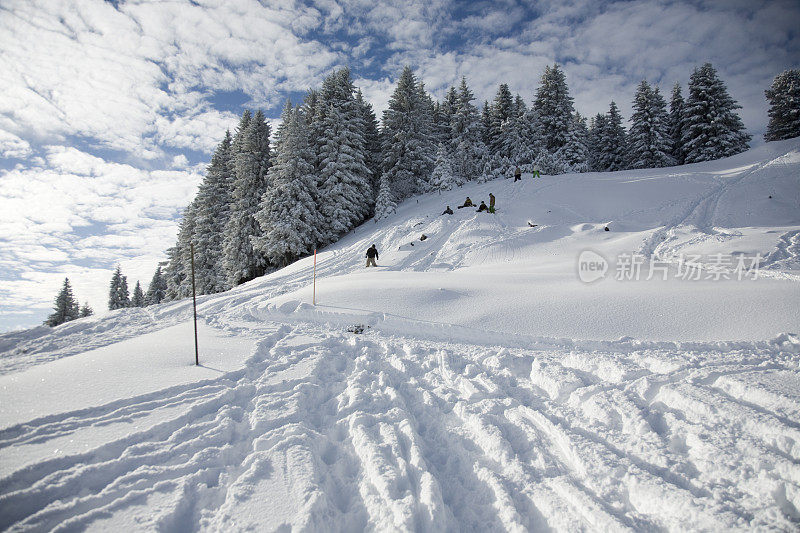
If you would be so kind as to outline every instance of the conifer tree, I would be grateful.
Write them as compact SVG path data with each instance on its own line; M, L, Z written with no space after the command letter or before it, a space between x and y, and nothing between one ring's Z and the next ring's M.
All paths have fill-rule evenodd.
M177 245L171 247L166 250L167 260L163 273L166 284L166 290L162 302L168 302L177 300L186 296L182 291L183 282L187 277L184 268L179 249ZM183 226L184 218L181 223Z
M69 279L65 278L62 288L55 300L54 312L45 320L45 325L52 327L57 326L69 321L79 318L80 314L79 306L73 294Z
M377 195L379 184L379 177L381 173L382 156L381 151L381 141L378 123L372 105L364 100L361 90L358 89L355 97L358 109L360 110L362 121L364 125L363 134L365 143L366 157L366 165L370 172L370 180L372 187L372 201ZM374 205L370 205L370 210L374 210Z
M486 147L490 147L492 143L492 134L493 136L491 117L491 110L488 101L484 101L484 105L482 110L480 119L481 123L482 139Z
M439 140L443 142L448 149L452 144L452 122L458 106L458 95L454 86L450 86L441 105L441 111L443 120L444 136Z
M91 308L87 300L84 304L80 309L79 315L81 319L82 318L83 318L91 316L94 314L94 310Z
M431 116L427 113L428 103L422 97L422 85L417 80L410 67L405 67L402 72L382 118L383 132L383 171L391 189L392 200L401 201L418 192L419 177L429 177L434 161L433 130Z
M130 303L130 307L145 307L145 296L142 289L139 281L137 280L131 299Z
M567 136L565 145L556 152L557 157L564 162L565 170L569 172L587 172L589 169L588 158L589 160L588 141L588 132L585 120L577 111L573 116Z
M449 156L443 143L439 143L437 153L435 165L430 180L431 191L443 191L452 189L455 184L455 179L453 174Z
M502 149L504 141L501 137L501 133L504 123L515 116L514 103L512 95L507 84L501 84L495 97L490 111L490 115L488 125L489 130L487 146L492 154L496 153Z
M670 102L669 123L669 133L671 145L670 154L678 165L684 164L685 156L683 146L683 124L684 100L681 91L680 83L676 83L673 88Z
M195 219L191 237L195 248L195 263L196 289L198 294L210 294L220 292L228 288L228 280L223 261L223 240L226 226L230 216L232 199L231 190L233 179L232 140L230 133L226 132L224 139L217 148L206 171L206 175L195 198Z
M631 117L631 127L628 140L628 168L658 168L672 165L674 161L670 155L671 143L666 103L657 88L651 87L645 79L639 84L633 103L633 113Z
M396 212L396 203L394 200L389 178L387 174L383 174L380 179L380 184L379 191L376 202L375 213L375 221L385 218Z
M770 88L765 91L766 98L770 106L768 111L769 121L764 137L766 141L783 140L800 136L800 70L786 70L775 77Z
M442 143L448 146L450 141L450 119L445 116L444 104L435 101L431 127L432 127L432 141L438 143Z
M318 150L317 184L322 201L318 209L324 222L323 243L331 243L366 219L373 207L373 190L371 173L366 164L368 157L367 143L364 137L363 112L355 98L349 69L345 68L331 74L323 83L316 121L319 129Z
M602 139L604 130L606 125L606 119L605 115L598 113L591 121L588 134L587 145L589 153L588 156L589 169L592 171L604 171L602 152Z
M145 304L147 306L161 303L165 299L167 290L167 283L162 273L161 265L158 265L149 285L145 297Z
M560 68L557 63L551 67L547 65L541 79L541 83L537 90L533 107L537 111L545 147L549 152L554 153L566 143L572 117L574 111L573 106L573 100L569 93L564 72Z
M232 140L232 145L231 149L233 155L240 153L242 151L245 140L245 134L252 116L251 110L246 109L243 113L237 126L235 134Z
M627 147L627 138L625 130L622 124L622 118L616 103L612 101L610 105L609 112L605 115L602 129L598 131L600 136L598 140L597 153L597 170L604 171L614 171L626 169Z
M187 207L183 213L175 246L167 250L168 261L164 272L167 288L165 296L165 301L172 301L192 295L191 274L191 248L196 218L196 203L194 199Z
M254 239L254 248L266 257L271 265L281 268L312 252L322 236L319 230L322 220L315 201L316 191L313 162L314 156L308 142L308 126L300 110L294 108L288 100L282 114L282 125L278 132L273 166L268 171L271 186L262 197L259 210L255 216L263 231L262 235Z
M121 268L118 264L111 279L108 306L109 310L113 310L128 307L130 306L130 297L127 282L127 277L121 274Z
M527 106L524 100L521 95L517 94L514 100L513 112L516 117L521 117L525 115L528 110Z
M486 147L482 140L482 134L479 114L477 109L472 103L474 96L466 82L463 76L458 92L457 106L451 122L452 138L451 147L453 170L459 181L464 182L479 178L483 173L484 162L488 155Z
M253 250L252 239L261 236L261 229L254 217L261 197L268 187L266 176L270 161L270 127L260 109L248 122L241 139L240 148L234 155L234 177L232 187L232 200L230 216L225 231L223 245L224 259L228 286L233 287L262 275L266 271L267 265L264 257Z
M745 132L743 123L735 110L742 108L730 96L725 85L718 77L716 71L709 62L694 70L690 78L689 91L684 110L683 135L683 144L686 164L717 159L737 154L746 150L751 136Z

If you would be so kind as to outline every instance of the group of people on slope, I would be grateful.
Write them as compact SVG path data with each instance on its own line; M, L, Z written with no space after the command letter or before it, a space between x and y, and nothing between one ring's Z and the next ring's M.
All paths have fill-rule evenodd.
M515 169L514 176L514 181L520 181L522 173L520 167L517 166ZM534 169L532 173L532 178L539 178L541 177L540 173L538 169Z
M366 250L366 267L377 266L376 261L378 258L378 252L375 244ZM491 192L489 195L489 206L482 200L476 212L484 212L495 213L495 206L496 198ZM468 195L467 196L463 205L456 207L459 209L470 207L476 207ZM515 168L514 179L515 182L521 180L521 170L518 166ZM453 211L448 204L442 215L454 215ZM533 170L533 178L537 178L541 177L538 170Z
M481 212L485 211L494 214L495 212L495 204L496 198L491 192L489 195L489 205L487 206L485 202L481 201L476 212ZM470 197L467 196L463 205L457 206L458 209L469 207L475 207L475 205L472 201ZM451 215L454 213L450 206L448 205L442 215Z

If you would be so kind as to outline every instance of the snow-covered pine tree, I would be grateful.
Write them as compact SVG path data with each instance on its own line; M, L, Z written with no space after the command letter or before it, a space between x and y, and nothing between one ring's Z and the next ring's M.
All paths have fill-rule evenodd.
M424 83L420 80L417 86L418 97L421 103L422 112L426 117L425 121L428 125L429 137L429 142L434 143L436 137L433 125L433 117L435 101L425 89ZM428 192L431 190L429 182L430 175L435 159L435 144L431 144L430 148L431 162L428 168L429 172L426 174L417 174L417 190L420 192Z
M678 165L683 165L685 156L683 148L683 124L684 102L680 84L676 82L672 90L669 115L669 133L671 145L670 154Z
M227 276L228 286L232 287L253 279L261 275L266 271L267 265L265 258L253 250L251 238L261 236L261 229L254 217L261 197L268 187L266 178L270 160L270 127L260 109L249 121L243 135L240 150L234 153L234 177L231 194L232 199L230 216L225 231L223 245L224 264Z
M588 158L589 169L592 171L602 171L606 170L603 166L602 139L606 125L606 119L605 115L599 113L591 119L589 130L587 147L589 151Z
M495 155L495 159L491 162L496 177L508 177L508 171L518 166L524 171L532 171L534 162L542 148L542 139L538 132L538 118L535 111L531 110L525 112L523 116L519 117L513 115L503 123L500 133L501 145Z
M178 300L185 296L181 291L181 285L186 276L184 271L179 248L176 245L166 250L167 259L163 273L166 284L166 290L162 302L168 302Z
M421 96L421 86L410 67L405 67L398 80L397 85L382 116L383 162L383 172L390 185L393 200L401 201L418 192L419 177L428 177L434 164L435 146L433 142L434 135L431 115L427 112L428 104ZM450 103L447 102L445 115L450 113Z
M631 126L628 138L628 168L658 168L672 165L674 161L670 155L671 145L668 116L666 108L666 104L657 87L652 88L646 80L642 80L637 89L633 103L633 113L630 119Z
M113 310L128 307L130 306L130 299L126 276L122 275L121 270L121 266L117 265L111 281L110 286L108 306L109 310Z
M361 113L361 117L364 124L364 136L366 152L366 165L370 172L370 179L372 187L372 193L373 205L370 205L370 211L374 210L374 199L376 198L379 186L379 177L381 173L382 156L381 151L381 141L379 128L377 119L373 109L372 105L364 100L361 89L357 89L355 98Z
M370 171L366 164L368 155L361 109L354 97L354 90L349 69L343 68L330 75L324 82L320 95L321 99L315 121L319 129L318 148L317 184L321 201L319 209L323 221L322 238L324 244L335 242L342 235L361 223L371 213L373 202L373 190Z
M766 98L770 106L768 112L769 120L766 133L763 135L766 141L782 140L800 136L800 70L786 70L775 77L770 88L765 91Z
M88 301L84 303L84 304L80 309L79 314L80 318L83 318L91 316L94 314L93 308L89 305Z
M130 307L145 307L145 296L139 281L137 280L135 287L133 291L130 303Z
M233 138L231 147L232 155L242 151L246 131L250 121L252 118L252 112L247 108L243 113L237 126L235 134Z
M161 265L158 265L149 285L145 297L145 305L147 306L161 303L165 299L167 290L167 283L162 273Z
M482 175L485 161L488 156L488 151L482 140L480 117L477 108L471 103L475 98L468 86L464 77L462 77L458 92L457 106L451 122L452 138L451 147L453 171L459 181L464 182L477 179Z
M196 208L192 239L195 247L195 263L196 289L198 294L209 294L221 292L229 288L227 275L223 262L223 239L231 208L231 190L233 179L232 140L230 133L226 132L224 139L217 148L206 171L206 175L200 186L194 201Z
M385 218L396 212L396 203L394 200L390 184L390 180L387 174L382 174L380 180L380 184L379 191L376 202L375 213L375 221Z
M439 142L449 146L450 136L450 123L449 118L445 116L444 106L445 105L437 101L434 105L434 110L432 120L432 141L438 145Z
M622 122L622 118L616 103L612 101L610 105L609 111L605 116L603 127L599 132L598 161L599 171L614 171L626 169L627 151L627 136Z
M481 119L482 139L484 143L487 147L490 147L492 140L492 133L493 135L491 120L491 109L489 105L488 101L485 100L481 114Z
M537 89L533 107L537 111L546 149L553 154L566 143L574 110L572 98L569 94L565 75L557 63L552 66L546 66L540 85Z
M452 189L456 182L453 174L451 162L446 148L443 143L439 143L437 150L435 166L429 181L430 182L431 190L439 192Z
M567 163L566 163L560 150L553 154L546 150L541 150L538 154L534 162L534 167L543 175L558 175L566 173L568 169Z
M65 278L62 288L59 292L55 300L54 312L48 317L44 324L53 327L57 326L69 321L74 320L80 317L79 305L75 298L68 278Z
M282 114L282 126L278 129L273 164L268 172L271 185L262 197L259 211L254 215L264 233L253 241L254 248L266 257L270 265L281 268L312 252L322 236L319 230L323 222L315 200L317 196L313 162L314 156L308 141L308 126L302 113L287 101Z
M746 150L751 136L745 132L744 125L735 110L741 108L729 94L725 85L718 77L715 69L709 62L700 67L696 68L690 78L688 96L684 106L683 141L686 163L692 163L713 160L737 154Z
M588 142L588 131L585 120L577 111L572 118L565 145L556 152L557 158L563 161L567 172L587 172L589 169L588 161L589 155L587 146Z
M526 104L524 100L521 95L517 94L514 100L513 112L515 117L520 117L524 116L528 109Z
M196 204L194 199L184 211L179 227L178 236L175 246L167 250L168 261L164 273L167 287L164 300L171 301L180 299L192 295L191 276L191 247L196 217Z
M302 108L302 113L305 118L307 125L311 125L317 114L317 108L320 99L319 90L315 89L310 89L304 98ZM310 142L311 147L317 146L312 142Z
M488 140L487 145L491 154L495 154L501 151L505 143L501 135L503 124L510 119L515 117L514 103L512 95L507 84L501 84L490 108L490 115L488 124L489 132L487 136ZM502 156L508 156L504 152Z

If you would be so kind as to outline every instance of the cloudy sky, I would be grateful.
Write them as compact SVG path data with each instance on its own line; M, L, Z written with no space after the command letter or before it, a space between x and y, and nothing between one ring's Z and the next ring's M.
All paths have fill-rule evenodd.
M628 118L634 89L642 78L659 85L667 95L676 81L685 87L693 67L710 60L742 107L741 116L758 145L767 122L763 91L780 70L800 67L800 4L795 0L635 0L631 1L565 0L472 2L441 0L386 2L379 0L310 0L306 2L239 0L102 1L98 0L3 0L0 4L0 324L0 331L39 324L48 314L65 275L71 279L77 297L103 313L113 266L119 262L132 287L138 279L145 289L166 248L174 244L180 212L192 198L213 149L244 108L263 108L269 117L276 119L287 96L296 101L335 67L350 65L357 83L380 115L403 64L411 65L437 99L464 75L480 101L492 98L501 82L530 102L545 65L558 61L563 67L578 110L587 116L606 111L613 98Z

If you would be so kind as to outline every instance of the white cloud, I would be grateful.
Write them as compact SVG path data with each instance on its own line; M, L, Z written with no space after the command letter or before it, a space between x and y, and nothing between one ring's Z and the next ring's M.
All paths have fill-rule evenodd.
M81 135L100 145L147 158L159 156L161 146L207 150L217 142L230 115L214 110L203 96L218 90L242 89L255 99L275 105L282 100L281 92L304 89L319 82L327 68L339 57L316 41L298 37L320 23L318 11L290 2L266 8L254 0L196 3L187 1L163 3L122 2L117 9L110 3L97 0L78 3L7 1L0 13L0 63L6 86L0 99L0 124L16 126L15 135L47 142L61 142L68 136Z
M26 141L17 136L12 133L0 129L0 156L7 158L25 158L32 153L30 144Z
M105 308L106 279L117 262L131 266L130 280L140 279L145 286L166 249L173 244L176 236L178 215L194 195L202 176L190 171L147 171L129 165L112 163L70 147L52 146L47 148L45 166L6 171L0 180L0 262L4 274L0 283L0 301L4 310L11 307L45 307L53 298L64 276L70 276L80 299L88 299L97 312Z

